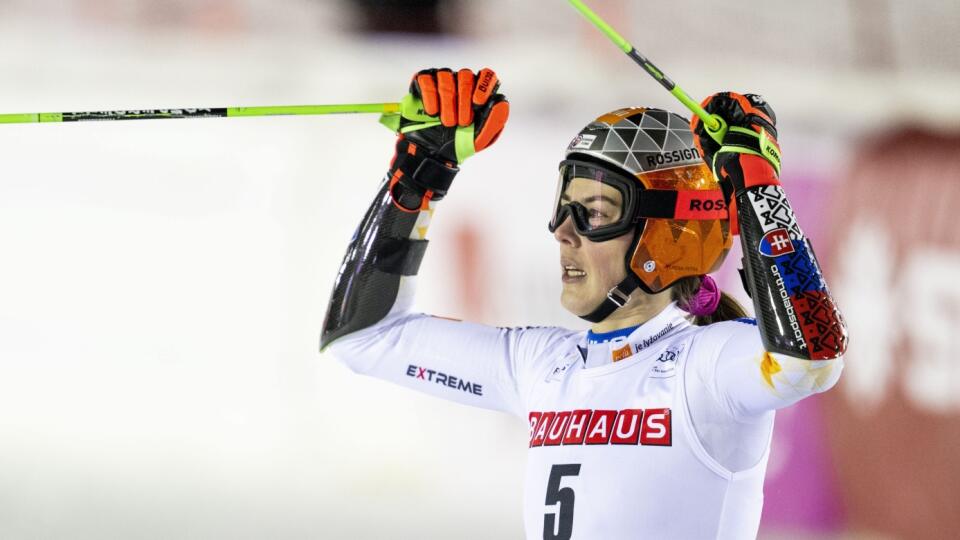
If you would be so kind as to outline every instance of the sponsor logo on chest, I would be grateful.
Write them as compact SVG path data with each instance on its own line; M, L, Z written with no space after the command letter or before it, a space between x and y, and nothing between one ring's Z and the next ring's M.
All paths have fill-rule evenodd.
M653 335L634 344L635 352L640 352L648 348L670 332L675 326L671 323Z
M672 446L671 410L667 408L649 408L644 409L600 410L584 409L569 411L533 411L529 413L530 439L529 444L530 448L539 447L582 445L633 445Z
M654 363L651 369L650 376L653 378L666 378L673 377L676 373L676 364L678 359L684 348L684 344L680 343L669 347L659 354Z
M578 358L567 358L558 363L545 379L546 383L561 381L564 375Z

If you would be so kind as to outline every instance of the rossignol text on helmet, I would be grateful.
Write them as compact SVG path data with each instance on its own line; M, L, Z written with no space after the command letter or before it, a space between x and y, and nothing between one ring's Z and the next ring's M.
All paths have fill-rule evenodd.
M549 228L552 233L569 217L578 233L591 241L605 241L631 232L635 235L625 259L628 278L609 291L605 303L583 318L597 323L624 304L636 286L649 293L660 293L681 278L706 274L718 268L732 245L727 206L719 184L697 150L687 120L676 114L654 108L627 108L604 114L586 126L571 142L561 163L556 202Z

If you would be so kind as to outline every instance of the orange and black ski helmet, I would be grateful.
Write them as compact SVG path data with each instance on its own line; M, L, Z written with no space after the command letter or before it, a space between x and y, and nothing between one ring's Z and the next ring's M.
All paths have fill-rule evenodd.
M631 232L635 235L625 261L628 277L639 282L610 290L609 299L628 297L635 284L648 293L661 292L683 277L706 275L719 267L732 245L728 210L719 184L697 150L688 121L679 115L655 108L627 108L604 114L583 128L571 142L561 163L556 202L549 228L552 233L568 218L572 219L578 233L591 241L605 241Z

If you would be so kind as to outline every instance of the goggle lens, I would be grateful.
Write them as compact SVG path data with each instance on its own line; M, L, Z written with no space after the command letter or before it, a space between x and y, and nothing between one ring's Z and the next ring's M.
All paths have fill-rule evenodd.
M561 164L553 216L549 227L552 233L569 217L573 220L577 232L591 239L604 239L622 234L632 223L632 205L635 198L631 193L631 180L601 168L584 163L567 161Z

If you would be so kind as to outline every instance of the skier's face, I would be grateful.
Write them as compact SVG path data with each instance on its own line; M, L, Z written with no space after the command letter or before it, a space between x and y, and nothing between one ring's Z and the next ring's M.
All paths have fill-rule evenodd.
M626 277L625 260L626 252L631 243L633 235L629 233L607 241L593 242L576 233L572 218L567 217L553 233L560 246L561 279L563 284L561 303L565 309L578 316L588 314L600 304L610 289ZM622 204L622 197L618 190L602 184L602 190L598 192L599 183L592 180L575 178L570 183L563 195L564 202L578 202L584 205L590 213L591 220L611 219Z

